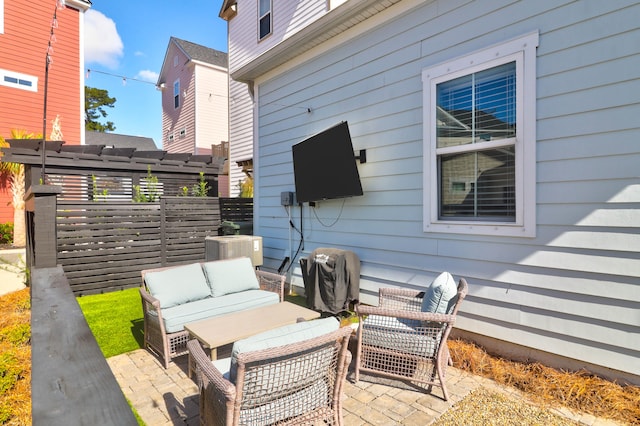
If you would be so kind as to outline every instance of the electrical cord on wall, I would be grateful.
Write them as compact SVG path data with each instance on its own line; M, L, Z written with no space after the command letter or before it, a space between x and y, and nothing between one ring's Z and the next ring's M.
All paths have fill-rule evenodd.
M296 259L299 254L304 248L304 236L302 230L302 205L300 205L300 229L298 229L291 219L289 214L288 214L290 227L296 231L300 236L300 241L296 252L289 263L285 271L285 274L289 272L293 263L293 259ZM289 213L289 212L285 206L285 210Z
M323 227L328 227L326 228L332 227L337 223L340 218L341 218L346 201L345 197L344 199L343 197L342 203L339 214L338 215L334 221L330 224L326 224L322 222L322 221L318 216L315 207L313 209L314 215L317 220Z

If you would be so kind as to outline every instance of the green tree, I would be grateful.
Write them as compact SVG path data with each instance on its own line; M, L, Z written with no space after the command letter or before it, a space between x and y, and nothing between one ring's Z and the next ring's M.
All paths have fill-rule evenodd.
M253 181L252 177L248 176L242 181L238 182L238 186L240 190L239 198L252 198L253 196Z
M110 97L107 90L94 88L85 86L85 130L103 132L110 131L114 131L116 127L115 127L113 122L109 121L103 124L97 120L108 117L105 107L113 108L117 98Z

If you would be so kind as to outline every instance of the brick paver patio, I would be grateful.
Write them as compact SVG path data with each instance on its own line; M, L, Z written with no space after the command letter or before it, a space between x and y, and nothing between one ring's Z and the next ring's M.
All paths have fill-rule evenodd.
M517 393L517 391L497 385L490 380L469 374L450 366L447 370L447 383L450 395L450 401L443 401L441 389L435 387L432 394L410 389L401 383L391 386L365 376L357 384L353 383L352 372L348 375L343 403L345 426L382 425L390 425L425 426L430 424L453 405L480 386L509 393ZM146 350L141 349L107 359L108 363L127 398L147 425L154 426L186 424L187 425L199 425L197 385L187 374L187 356L180 357L170 364L169 369L164 369L159 360ZM557 413L589 425L614 425L617 423L558 409Z

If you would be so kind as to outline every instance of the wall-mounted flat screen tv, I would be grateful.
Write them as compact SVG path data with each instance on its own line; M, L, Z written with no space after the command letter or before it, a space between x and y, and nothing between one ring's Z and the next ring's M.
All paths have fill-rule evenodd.
M292 146L295 185L297 202L301 203L363 195L361 183L349 130L348 123L345 121Z

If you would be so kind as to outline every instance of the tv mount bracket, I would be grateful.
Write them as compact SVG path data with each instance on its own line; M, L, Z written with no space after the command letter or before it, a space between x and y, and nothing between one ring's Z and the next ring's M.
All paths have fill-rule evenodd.
M366 163L366 149L362 149L360 150L359 151L359 155L355 156L355 158L359 160L360 164Z

